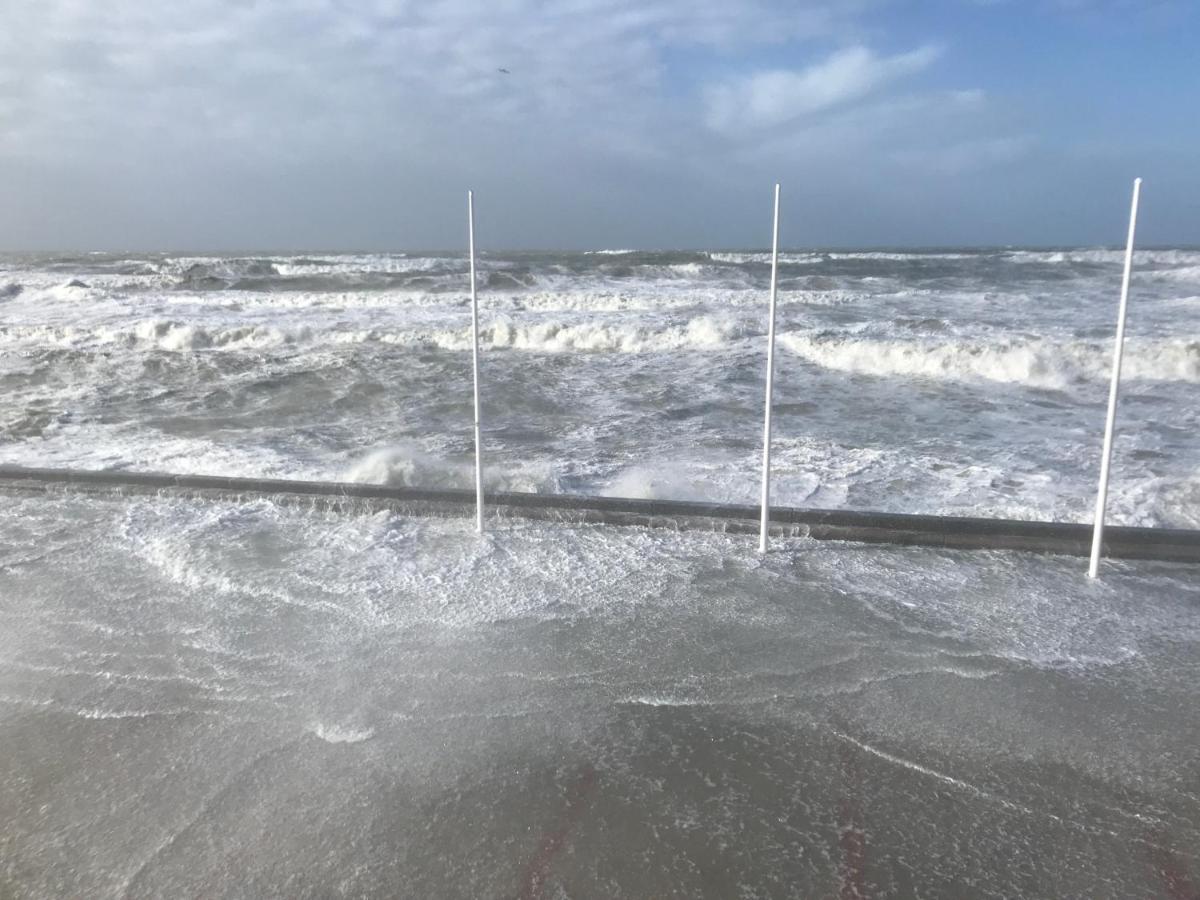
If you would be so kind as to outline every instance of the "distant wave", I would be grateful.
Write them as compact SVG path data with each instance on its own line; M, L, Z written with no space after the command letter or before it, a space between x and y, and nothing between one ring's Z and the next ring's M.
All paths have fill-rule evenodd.
M1055 250L871 250L780 252L779 261L783 265L811 264L829 261L873 261L884 262L985 260L991 258L1018 263L1114 265L1124 263L1124 249L1079 248ZM1135 266L1200 266L1200 250L1182 249L1152 250L1135 250ZM714 252L706 254L711 261L727 264L769 264L772 258L769 251L734 252Z
M772 260L772 254L768 252L711 252L707 254L711 261L724 264L741 265L752 263L759 264L769 264ZM786 265L798 265L819 263L823 261L825 257L823 253L794 253L780 252L779 257L779 263Z
M204 261L175 261L159 275L178 291L281 291L314 290L329 291L399 289L468 291L465 259L452 257L425 257L401 258L382 257L375 259L319 259L299 258L286 261L270 259L219 259ZM742 284L747 276L735 267L714 265L705 255L698 259L642 261L625 259L631 253L596 253L596 262L575 272L561 266L536 267L513 261L487 259L479 261L479 286L484 292L501 293L563 287L569 289L592 284L625 283L729 281L732 274Z
M904 376L955 379L977 379L1024 384L1057 390L1078 382L1109 378L1112 346L1095 342L1014 341L992 343L966 341L937 343L853 338L827 338L792 332L779 337L783 348L823 368L883 377ZM1129 342L1122 371L1125 377L1152 380L1200 382L1200 341L1165 340Z
M244 278L260 278L280 275L279 271L270 260L257 258L248 258L190 262L179 274L177 283L181 286L193 288L217 288L226 287Z
M1012 262L1042 263L1095 264L1117 265L1124 263L1125 251L1121 249L1099 249L1030 250L1020 250L1004 251L1003 256ZM1200 265L1200 250L1182 249L1161 250L1135 250L1134 259L1135 266L1154 265L1164 266Z
M307 276L316 274L343 275L426 273L450 268L465 269L465 259L445 256L423 257L385 256L373 256L337 257L332 259L299 257L276 262L275 266L281 276Z
M987 254L979 252L970 252L948 251L940 252L918 251L909 252L901 251L852 251L848 252L836 251L827 254L829 259L840 260L886 261L951 260L957 260L976 259Z
M450 275L460 279L465 272L465 261L449 257L410 257L378 256L328 259L300 257L283 260L271 258L172 259L162 267L161 276L174 279L170 284L177 290L205 291L242 290L367 290L410 285L427 288L436 287L436 281L425 280ZM489 271L507 269L511 264L489 262L485 271L485 280Z

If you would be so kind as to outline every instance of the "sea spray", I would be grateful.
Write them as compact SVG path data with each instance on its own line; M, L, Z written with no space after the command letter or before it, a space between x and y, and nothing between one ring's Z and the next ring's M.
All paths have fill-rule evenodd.
M469 460L448 460L436 458L408 443L375 449L350 466L345 472L344 481L414 488L467 490L474 487L474 467ZM539 493L555 492L561 488L550 466L534 463L518 467L513 471L500 471L490 466L484 470L484 486L487 491Z

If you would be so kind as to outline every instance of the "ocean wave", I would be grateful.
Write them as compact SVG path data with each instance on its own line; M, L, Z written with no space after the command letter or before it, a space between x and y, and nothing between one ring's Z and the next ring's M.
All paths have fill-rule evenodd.
M868 375L990 380L1061 390L1075 383L1108 379L1111 363L1110 341L963 338L955 340L880 338L845 331L832 334L793 330L779 336L781 348L824 368ZM404 346L459 352L471 350L470 323L447 327L439 321L424 326L362 328L298 326L286 327L263 324L209 325L169 319L150 319L126 327L0 326L0 343L63 347L79 351L115 345L134 351L149 349L170 352L266 351L303 346L332 348L371 344ZM634 321L582 317L525 322L505 316L495 318L480 328L480 345L486 350L549 353L647 354L681 352L720 352L749 339L761 340L764 326L763 316L737 316L704 315L670 322L655 316ZM1129 339L1123 371L1125 378L1167 381L1200 382L1200 339ZM900 323L916 336L946 330L941 320L923 319Z
M0 300L12 300L36 314L45 308L60 304L73 308L79 307L79 301L92 298L99 292L89 284L72 277L71 281L30 280L23 282L13 282L0 291Z
M1106 380L1110 377L1111 345L1094 342L1008 341L993 343L964 341L939 343L851 338L824 338L796 332L780 336L781 346L816 365L835 370L886 377L903 376L1007 382L1059 390L1080 382ZM1126 350L1122 376L1135 379L1200 382L1200 340L1129 341Z
M828 258L832 260L894 261L922 261L975 259L983 255L979 252L935 251L860 251L846 252L836 251L827 253Z
M150 321L139 324L134 330L134 336L139 341L153 344L161 349L175 351L223 348L271 348L310 338L311 332L307 329L299 329L291 332L270 326L258 325L247 325L221 329L209 329L201 326L168 321Z
M441 255L427 256L408 256L404 254L367 254L363 255L338 255L330 257L293 257L276 261L275 266L282 276L340 275L425 273L453 267L465 270L465 258Z
M230 290L363 289L369 290L409 283L422 285L422 279L450 275L465 277L466 267L464 259L445 256L411 257L400 255L316 257L177 258L166 261L156 274L175 290L216 291ZM489 272L511 268L511 263L490 260L479 265L486 279Z
M1154 271L1151 275L1156 279L1164 279L1172 281L1179 281L1200 283L1200 264L1197 265L1187 266L1171 269Z
M767 292L730 287L681 290L604 290L534 291L513 299L508 307L516 311L524 310L577 312L668 312L682 308L706 307L716 309L740 308L765 311L767 306ZM812 287L809 280L796 280L786 285L781 284L777 302L781 305L839 305L863 302L872 296L864 292L846 289L832 282ZM488 298L485 303L497 304L496 298Z
M1119 265L1124 263L1125 253L1124 249L1088 248L1055 250L1019 250L1005 251L1003 255L1008 260L1019 263L1086 264ZM1200 264L1200 250L1182 249L1172 249L1160 250L1145 249L1134 251L1134 267L1148 265L1175 266Z
M871 261L886 262L983 260L997 258L1016 263L1115 265L1124 262L1125 250L1100 248L1079 248L1047 250L912 250L780 252L779 259L780 264L809 264L830 261ZM1135 250L1135 266L1200 266L1200 250L1183 249ZM768 264L772 261L770 252L708 252L710 261L731 264Z
M577 286L581 283L596 282L600 284L615 282L620 283L634 282L639 285L665 284L669 289L673 283L685 283L689 286L700 283L718 284L728 282L732 274L740 284L744 281L744 274L730 268L696 260L677 262L662 262L632 263L623 261L602 264L590 271L574 274L565 279L538 278L538 284L561 284L565 286Z
M59 326L0 326L0 343L25 343L82 349L99 345L123 345L134 349L148 346L165 352L268 349L299 344L345 345L379 343L461 351L471 348L471 331L468 321L455 328L435 327L343 329L325 329L302 326L289 328L263 324L218 326L163 319L144 320L127 328ZM744 320L702 315L677 324L622 324L593 321L548 321L523 323L500 317L480 328L480 345L488 349L555 353L567 351L625 353L647 353L719 347L758 331Z
M658 352L683 349L719 347L746 333L744 324L739 321L708 316L690 319L686 324L662 327L631 325L614 325L589 322L575 324L547 323L524 325L503 321L492 324L481 331L481 339L488 347L545 351L551 352L571 350L601 352ZM439 346L449 349L467 348L466 335L463 331L461 341L439 341Z
M490 290L513 290L522 291L535 287L539 282L539 278L527 271L511 271L499 270L488 273L483 280L483 288Z
M78 349L108 345L122 345L132 348L149 345L161 350L174 351L217 349L269 348L311 339L314 332L307 328L289 330L258 324L251 324L221 328L213 328L171 320L146 320L125 328L101 327L93 329L74 326L14 326L0 327L0 342L35 344Z
M712 262L737 265L743 265L751 263L760 264L770 264L772 260L772 254L768 252L708 252L708 257ZM780 264L787 265L803 265L819 263L825 260L824 254L818 253L792 253L780 252L778 259Z
M597 322L549 322L522 324L503 319L480 328L480 343L484 348L498 350L518 350L549 353L570 351L620 353L647 353L720 347L746 334L745 325L739 321L703 316L683 324L666 326L605 324ZM331 336L335 342L354 343L366 341L430 346L446 350L469 350L471 346L470 328L399 331L346 332Z
M56 303L77 304L80 300L93 296L93 289L87 284L77 279L73 279L69 282L35 286L28 284L28 290L23 289L12 294L6 299L14 299L20 295L24 304L28 304L31 300L37 303Z
M269 259L256 258L244 259L219 259L207 261L193 261L179 272L176 283L180 287L192 289L221 289L229 287L246 278L264 278L280 275L279 271Z

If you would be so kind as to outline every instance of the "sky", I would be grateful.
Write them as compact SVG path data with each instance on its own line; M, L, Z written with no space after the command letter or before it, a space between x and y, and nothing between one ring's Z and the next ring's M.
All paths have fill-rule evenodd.
M1123 244L1132 179L1145 177L1139 235L1144 244L1200 244L1200 1L1192 0L406 0L0 0L0 250L451 249L465 243L465 191L475 190L478 242L497 249L757 247L769 243L773 183L782 183L782 243L788 247Z

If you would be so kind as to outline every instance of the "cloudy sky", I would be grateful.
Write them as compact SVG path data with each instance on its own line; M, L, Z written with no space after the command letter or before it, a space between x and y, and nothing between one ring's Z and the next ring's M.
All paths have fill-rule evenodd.
M464 189L476 190L481 244L496 247L744 247L769 240L771 184L784 183L784 242L791 246L1121 243L1132 177L1145 176L1142 235L1151 243L1200 243L1200 2L1189 0L366 0L0 0L0 249L124 249L441 248L462 244Z

